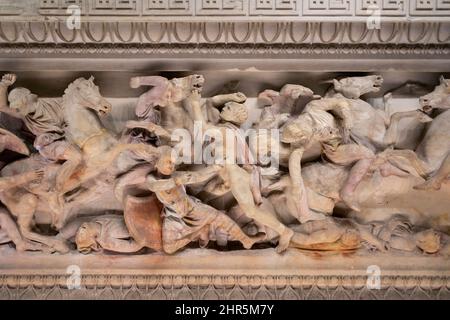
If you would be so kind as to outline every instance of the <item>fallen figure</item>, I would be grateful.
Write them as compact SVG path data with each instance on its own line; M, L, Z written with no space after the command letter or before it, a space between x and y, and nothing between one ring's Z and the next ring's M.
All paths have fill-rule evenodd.
M347 251L359 249L363 246L372 251L385 251L393 249L411 252L416 251L431 254L437 253L444 245L449 246L445 241L445 236L431 229L415 231L410 222L405 216L397 215L386 221L377 221L366 224L361 224L351 219L341 218L328 218L324 220L312 221L293 227L295 233L291 241L291 247L308 250L327 251Z

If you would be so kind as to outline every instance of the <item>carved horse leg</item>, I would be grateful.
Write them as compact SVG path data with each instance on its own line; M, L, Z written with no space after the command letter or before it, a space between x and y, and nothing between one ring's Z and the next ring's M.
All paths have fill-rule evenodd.
M226 233L230 240L236 240L242 243L245 249L250 249L257 242L263 239L266 235L251 237L244 233L244 232L239 226L236 222L226 215L220 212L219 211L216 218L212 221L212 225L215 230L220 230Z
M157 148L146 144L127 144L119 143L103 154L97 156L101 161L97 161L94 163L87 163L87 167L83 168L77 173L72 175L64 184L64 193L73 190L82 184L82 183L95 177L112 166L114 161L118 158L121 153L128 151L130 151L136 154L143 159L153 160L151 157L158 153Z
M349 175L343 187L340 192L340 196L341 200L345 202L352 210L359 212L360 210L359 206L353 201L353 196L354 192L359 184L367 174L374 160L373 158L360 159L355 165L354 165L350 171Z
M359 212L360 210L359 206L353 202L353 196L354 192L367 173L372 172L377 169L380 169L381 174L384 176L394 175L402 177L411 174L418 176L424 176L426 171L425 165L412 150L394 150L388 149L378 154L378 155L361 159L354 165L350 171L348 178L340 192L340 198L353 210Z
M440 190L441 188L442 183L446 180L447 180L450 175L450 155L449 153L444 161L441 166L435 174L426 181L426 182L416 186L414 186L414 189L421 190L429 190L433 189L436 190Z
M13 215L17 216L17 220L21 234L26 239L40 243L52 249L61 253L65 253L69 251L69 249L64 241L57 239L53 237L41 235L36 233L32 231L34 224L34 216L38 203L38 197L30 193L25 193L27 194L23 194L19 200L15 199L10 199L17 202L12 206L11 211Z
M40 244L25 240L20 233L20 232L16 223L12 218L9 213L5 208L0 208L0 227L6 234L7 238L15 244L16 250L20 252L23 251L45 251L44 247Z
M249 173L237 165L231 164L227 164L226 167L227 174L232 193L238 204L248 217L272 229L280 235L279 243L277 248L277 252L282 252L287 249L291 238L293 234L293 231L287 227L278 220L269 212L261 209L256 206L250 186L251 178Z
M389 147L390 146L394 146L398 141L398 136L399 132L398 127L401 120L407 118L417 118L418 122L424 123L431 122L432 118L428 116L424 113L419 110L415 110L413 111L399 112L392 114L389 120L388 127L383 140L385 146Z

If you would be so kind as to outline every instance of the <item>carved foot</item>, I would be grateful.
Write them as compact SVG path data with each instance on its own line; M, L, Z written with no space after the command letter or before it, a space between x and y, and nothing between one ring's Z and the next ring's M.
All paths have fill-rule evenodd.
M288 247L292 238L294 235L294 231L288 228L287 227L283 234L280 235L279 241L276 250L277 253L281 253L285 251Z
M252 237L248 237L248 239L243 241L242 242L243 245L245 249L251 249L254 244L265 239L266 235L266 234L262 233L264 234L257 235Z

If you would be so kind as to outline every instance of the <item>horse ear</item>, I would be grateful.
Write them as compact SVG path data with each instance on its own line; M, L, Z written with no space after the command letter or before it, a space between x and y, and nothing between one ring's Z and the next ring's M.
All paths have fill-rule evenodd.
M341 88L341 84L337 79L333 79L334 88L337 90L340 90Z
M93 82L95 78L93 78L95 77L91 75L89 79L88 80L92 82Z
M440 84L445 84L443 85L448 86L448 84L444 76L442 74L440 77Z

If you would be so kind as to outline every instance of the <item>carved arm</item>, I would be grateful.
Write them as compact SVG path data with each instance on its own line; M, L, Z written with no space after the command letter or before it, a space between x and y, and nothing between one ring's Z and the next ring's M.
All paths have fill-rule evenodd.
M198 171L193 172L185 171L179 171L174 173L174 180L177 185L186 185L199 183L208 181L209 180L218 174L222 167L217 165L212 165L214 166L207 167Z
M143 77L134 77L130 79L130 84L131 88L137 88L141 86L146 86L163 87L167 87L169 83L169 81L167 78L159 76L147 76Z
M0 82L0 107L3 108L7 108L8 104L7 99L7 93L8 87L15 83L16 79L16 75L14 74L4 74Z
M339 98L324 98L320 100L314 100L309 103L304 110L307 112L316 110L329 111L341 119L342 119L344 129L350 129L353 125L353 120L350 111L350 104L347 99Z
M8 87L15 83L16 79L16 75L14 74L4 74L0 83L0 111L9 115L16 118L23 119L22 115L14 110L9 108L7 95Z
M175 181L173 178L165 179L157 179L152 175L151 174L147 176L146 183L150 191L154 192L163 191L175 188L176 186Z

